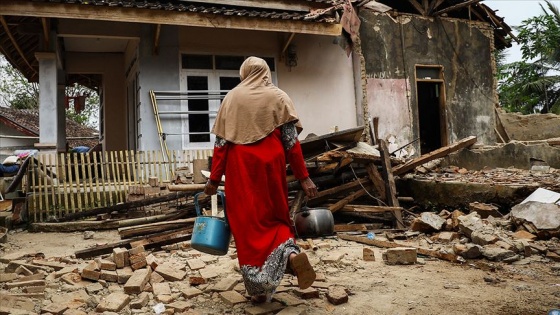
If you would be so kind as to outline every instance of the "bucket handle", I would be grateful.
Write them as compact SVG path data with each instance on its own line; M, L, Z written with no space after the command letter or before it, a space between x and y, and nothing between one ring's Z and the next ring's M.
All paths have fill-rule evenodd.
M226 226L228 225L228 221L226 209L225 194L223 191L217 191L216 195L220 196L221 200L222 200L223 208L225 219ZM198 200L199 195L203 194L203 192L201 192L194 195L194 203L197 216L202 216L202 214Z

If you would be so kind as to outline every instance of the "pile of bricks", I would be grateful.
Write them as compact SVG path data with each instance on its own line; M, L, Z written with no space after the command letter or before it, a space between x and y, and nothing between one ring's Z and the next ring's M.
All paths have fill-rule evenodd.
M112 253L84 261L79 259L65 258L52 259L3 256L0 261L6 264L0 276L0 298L4 301L0 307L0 314L93 314L107 312L127 314L145 314L160 311L165 314L205 314L210 308L214 313L252 314L307 314L311 300L323 298L331 304L336 305L348 302L348 294L345 288L327 283L324 273L319 272L317 279L310 288L302 290L297 287L297 278L290 275L285 276L270 303L253 305L245 291L234 248L225 256L211 256L191 249L188 242L166 246L164 251L148 252L141 246L130 249L115 247ZM343 256L334 256L328 253L317 263L317 267L337 264Z

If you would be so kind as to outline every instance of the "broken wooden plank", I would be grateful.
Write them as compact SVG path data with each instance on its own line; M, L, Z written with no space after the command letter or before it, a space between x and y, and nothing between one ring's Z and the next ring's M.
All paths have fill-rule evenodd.
M309 200L310 202L315 201L323 200L327 198L324 197L336 196L334 195L345 192L354 189L363 185L369 184L369 179L367 178L363 178L361 179L355 180L332 188L320 191L317 195Z
M328 209L333 213L341 209L346 205L356 199L366 194L367 193L366 189L367 189L371 186L367 186L340 200L334 204L329 206Z
M110 206L97 208L93 209L65 215L65 216L59 219L59 222L65 222L73 220L90 216L95 216L99 214L108 213L115 211L121 211L148 205L170 201L179 199L185 197L189 196L190 194L186 192L176 192L161 196L140 200L122 203Z
M178 184L174 185L168 185L169 192L170 191L191 192L203 192L205 188L205 184ZM220 186L219 185L218 190L224 190L224 186Z
M393 175L399 175L409 171L413 169L417 166L421 165L435 159L443 157L451 153L470 146L476 143L478 137L472 136L463 139L448 146L443 147L414 159L403 164L393 168Z
M382 206L360 205L345 205L340 211L349 212L374 213L381 213L388 212L401 211L404 209L401 207L394 207Z
M99 230L103 230L114 229L119 227L118 220L111 220L109 221L87 221L65 222L60 223L56 222L42 223L34 223L30 224L30 231L35 232L74 232L78 231Z
M369 239L365 237L361 236L357 236L342 234L338 235L338 237L344 240L353 241L365 244L384 248L407 247L415 248L419 254L453 262L459 262L458 256L453 253L447 253L441 252L434 250L422 248L414 246L407 244L401 244L389 241L385 241L376 239Z
M386 141L384 139L380 139L379 146L381 154L382 168L382 173L385 184L385 192L386 202L388 206L395 207L399 207L399 203L397 197L397 193L392 170L389 157L390 155L388 150ZM404 228L404 224L402 218L402 214L400 210L397 210L393 212L396 222L396 228Z
M167 245L172 244L190 239L191 235L188 228L174 231L169 231L148 237L137 237L95 247L77 251L75 253L76 258L85 259L112 253L113 249L119 247L131 248L133 243L140 241L146 244L145 249L152 249Z
M378 229L382 227L384 225L381 223L366 223L362 224L335 224L334 229L335 232L341 232L368 231Z
M177 229L182 228L191 223L194 223L196 218L189 218L187 219L182 219L170 221L160 222L151 223L128 227L123 227L118 229L119 236L124 239L136 236L151 234L168 231L172 229Z
M192 227L190 227L185 229L186 228L176 230L166 234L155 235L148 237L140 237L129 243L132 248L142 246L146 249L159 249L161 246L173 244L180 242L186 241L191 239L192 233Z
M379 172L376 165L372 163L369 163L366 167L370 180L373 182L374 187L378 193L382 201L385 201L386 199L385 184L380 173Z
M293 217L294 214L300 210L305 197L305 195L304 191L301 190L297 192L290 209L290 217Z

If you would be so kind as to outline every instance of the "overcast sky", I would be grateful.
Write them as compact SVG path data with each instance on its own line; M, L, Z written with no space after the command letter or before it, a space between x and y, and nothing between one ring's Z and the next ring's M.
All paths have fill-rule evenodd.
M511 27L520 25L522 21L531 17L543 14L542 7L538 4L542 3L545 8L547 8L545 1L535 0L484 0L484 4L497 11L497 15L504 18L506 23ZM506 50L508 63L521 60L521 53L518 46L513 41L513 47ZM552 0L551 2L556 6L560 8L560 0ZM515 30L512 33L517 34Z

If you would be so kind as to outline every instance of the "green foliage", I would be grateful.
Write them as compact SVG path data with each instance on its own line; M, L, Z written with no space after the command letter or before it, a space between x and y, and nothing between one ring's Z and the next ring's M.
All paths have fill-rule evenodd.
M34 109L38 108L39 87L37 83L29 83L25 77L16 69L10 66L1 54L2 58L0 58L0 106L9 107L20 109Z
M560 114L560 78L557 74L560 69L560 13L556 7L547 1L547 9L543 7L543 14L523 21L521 25L517 28L519 32L518 37L523 57L522 61L509 64L503 64L503 58L497 57L499 88L498 90L502 107L508 111L526 114L551 112Z
M39 109L39 84L28 81L18 70L13 68L4 58L0 53L0 106L9 107L17 109ZM79 113L75 110L74 106L70 106L66 111L66 117L75 121L80 124L96 128L100 101L98 93L95 90L76 84L66 87L66 96L74 97L82 95L86 95L85 104L85 108Z

